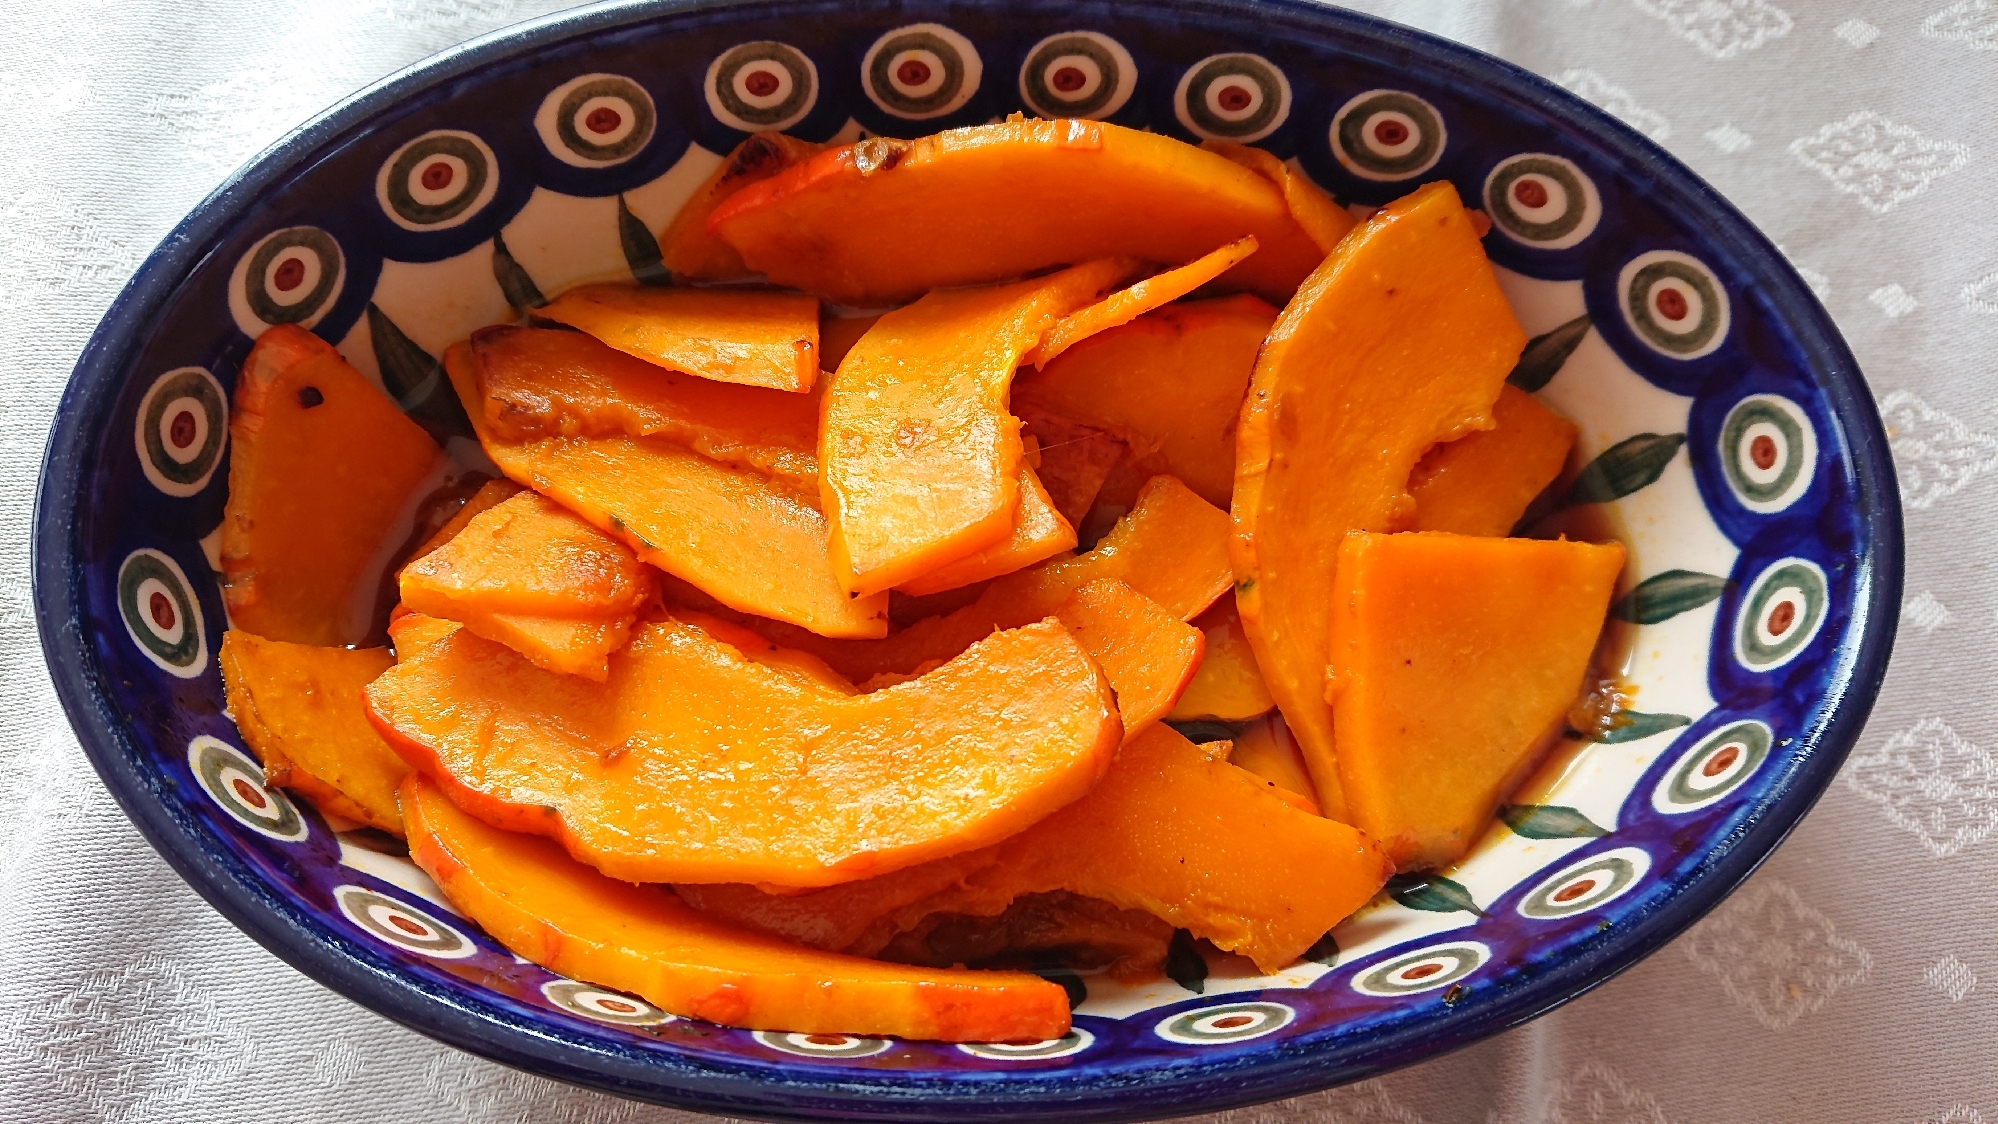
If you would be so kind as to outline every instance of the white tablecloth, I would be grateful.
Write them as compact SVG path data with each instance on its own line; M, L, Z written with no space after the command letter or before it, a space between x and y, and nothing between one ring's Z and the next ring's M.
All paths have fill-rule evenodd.
M1991 552L1998 539L1998 0L1375 0L1367 9L1474 44L1547 75L1655 137L1717 185L1783 246L1838 319L1885 407L1909 509L1908 595L1900 646L1874 719L1845 774L1764 870L1708 920L1631 972L1556 1014L1470 1049L1363 1085L1222 1116L1229 1123L1341 1120L1369 1124L1641 1124L1998 1122L1998 840L1998 709L1998 592ZM283 966L207 908L127 825L84 759L55 701L35 636L29 597L28 524L41 449L63 382L97 318L145 254L222 176L284 131L353 89L451 43L558 6L527 0L207 0L0 0L0 538L0 1124L298 1121L541 1124L689 1121L693 1118L568 1088L465 1056L373 1016Z

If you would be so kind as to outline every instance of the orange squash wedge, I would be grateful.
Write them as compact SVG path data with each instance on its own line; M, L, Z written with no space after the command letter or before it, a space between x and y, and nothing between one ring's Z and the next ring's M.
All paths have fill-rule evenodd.
M681 896L714 916L816 946L870 955L938 913L993 917L1023 895L1063 890L1150 914L1251 959L1264 971L1281 970L1377 891L1394 868L1378 846L1360 830L1302 811L1263 780L1192 744L1168 727L1159 724L1126 745L1108 774L1087 796L997 847L856 883L785 897L743 886L682 886Z
M682 206L658 238L663 264L677 279L695 281L740 281L755 276L731 247L706 231L706 222L716 207L743 187L768 178L818 152L821 146L774 132L761 132L751 135L730 152Z
M1275 788L1291 794L1303 801L1306 809L1318 815L1316 790L1295 740L1290 736L1280 713L1273 712L1246 724L1235 733L1228 761L1262 778Z
M361 690L394 663L387 648L354 649L310 646L269 640L233 628L224 634L219 656L229 714L263 767L268 782L299 792L320 809L401 836L405 833L394 790L409 769L367 721Z
M806 290L850 306L879 307L911 299L933 289L1009 279L1067 263L1121 255L1156 262L1186 262L1243 236L1254 235L1261 248L1222 280L1281 304L1324 255L1292 217L1280 190L1257 174L1212 153L1161 135L1093 121L1015 119L947 131L912 141L876 137L821 153L730 196L709 218L708 228L777 284Z
M1264 679L1302 749L1326 813L1339 819L1344 807L1325 690L1333 570L1339 545L1348 530L1390 531L1406 526L1415 506L1404 490L1413 466L1431 445L1491 426L1491 407L1525 343L1461 203L1450 184L1438 181L1384 208L1350 234L1304 285L1273 327L1259 357L1238 426L1231 554L1236 570L1238 607Z
M1300 171L1266 150L1222 140L1207 140L1201 146L1261 175L1280 189L1293 219L1304 229L1322 254L1330 254L1357 222L1354 217Z
M566 976L639 996L670 1014L727 1025L809 1033L900 1036L943 1041L1013 1041L1059 1037L1069 1027L1069 1008L1062 987L1026 973L915 969L814 950L716 921L688 907L665 888L621 883L576 862L547 840L496 829L459 810L440 789L417 776L401 788L414 861L432 877L453 905L516 954Z
M1251 295L1175 304L1083 341L1037 373L1024 374L1013 391L1016 410L1038 409L1113 433L1127 443L1146 470L1178 476L1210 503L1226 507L1232 493L1236 460L1235 429L1260 346L1276 319L1278 310Z
M477 402L473 352L461 345L446 351L445 366L468 409L487 454L506 475L539 491L629 546L641 559L697 587L731 609L772 618L821 635L878 638L887 630L886 596L853 598L839 587L831 567L826 519L797 495L754 472L728 467L656 437L550 438L514 443L498 439L471 404Z
M945 564L898 588L911 596L925 596L961 587L1009 573L1074 548L1078 542L1074 529L1057 509L1035 472L1023 464L1020 471L1017 505L1009 537L964 557Z
M1513 385L1504 386L1493 408L1495 428L1472 433L1433 448L1413 469L1408 489L1416 504L1411 530L1446 531L1469 535L1506 536L1538 495L1560 476L1577 436L1576 426Z
M487 481L435 532L409 556L412 561L430 553L454 538L474 517L524 490L521 486L508 479L500 479Z
M1337 716L1337 758L1350 821L1378 839L1402 869L1441 868L1461 857L1490 820L1493 811L1562 733L1566 713L1578 698L1624 559L1623 546L1425 533L1347 535L1339 552L1331 619L1332 697Z
M1113 469L1126 454L1126 446L1118 437L1103 429L1086 426L1019 400L1017 394L1010 407L1021 422L1023 438L1036 441L1040 463L1034 468L1054 507L1072 527L1078 527L1090 511Z
M1197 671L1169 716L1176 721L1203 720L1238 722L1261 716L1276 705L1263 681L1232 597L1225 597L1191 623L1204 634L1204 654Z
M825 391L819 440L822 506L832 526L833 561L843 589L863 596L903 585L942 565L1005 540L1014 525L1022 451L1017 422L1007 411L1008 389L1021 359L1059 318L1129 275L1131 262L1109 260L1080 265L1045 278L986 288L936 292L881 317L849 352Z
M234 627L270 639L327 648L379 638L377 617L385 573L394 560L383 555L383 542L399 543L410 534L417 502L442 481L447 461L433 440L331 346L306 329L283 324L265 331L247 356L235 390L230 424L231 460L220 547L223 597Z
M1051 620L996 634L912 683L848 697L763 665L691 624L670 619L638 626L602 685L542 671L509 649L461 629L409 653L366 690L371 718L395 751L449 791L459 805L496 826L558 837L572 854L614 877L632 881L746 881L782 886L823 886L982 847L1017 832L1088 791L1107 766L1122 736L1113 697L1087 653Z
M1201 664L1203 642L1202 633L1119 580L1101 579L1082 586L1059 607L1055 615L1102 669L1116 699L1127 743L1170 712Z
M1038 370L1081 340L1129 322L1186 295L1218 277L1256 251L1257 243L1253 235L1236 240L1185 265L1149 277L1067 316L1054 326L1028 359Z
M579 332L501 326L481 329L470 338L477 374L477 411L487 432L504 441L527 441L550 437L654 436L669 439L717 462L756 470L815 501L818 493L817 438L819 404L813 396L719 382L666 370L625 354Z
M809 296L745 290L590 285L571 290L534 313L538 317L573 326L621 351L663 368L715 381L795 392L809 391L818 378L818 302Z

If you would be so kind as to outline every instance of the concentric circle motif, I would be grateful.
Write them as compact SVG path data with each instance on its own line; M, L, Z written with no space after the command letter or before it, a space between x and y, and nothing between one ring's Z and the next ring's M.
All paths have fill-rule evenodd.
M1354 989L1364 994L1388 997L1397 997L1434 990L1462 980L1487 962L1491 954L1488 946L1476 941L1460 941L1432 946L1404 954L1361 971L1351 980Z
M212 736L200 735L190 740L187 760L197 782L206 794L234 820L269 838L292 843L308 837L309 828L287 796L267 784L263 769L243 752Z
M1593 182L1571 161L1547 154L1532 153L1513 156L1499 163L1488 176L1484 189L1485 207L1494 224L1515 241L1540 249L1566 249L1579 243L1594 232L1601 215L1601 201Z
M1730 410L1723 423L1719 440L1719 453L1724 475L1737 499L1751 511L1766 514L1781 511L1797 501L1809 488L1814 475L1817 450L1814 428L1802 408L1789 399L1777 395L1763 394L1748 396Z
M1773 741L1773 731L1763 722L1745 719L1726 726L1706 736L1682 754L1653 792L1653 806L1662 813L1673 814L1695 811L1715 803L1744 783L1768 757Z
M1828 584L1823 568L1806 558L1790 557L1772 564L1755 579L1742 599L1736 618L1734 652L1737 662L1752 672L1768 672L1789 663L1816 635L1824 621L1828 604Z
M1079 31L1048 36L1033 46L1021 68L1019 83L1022 99L1031 110L1042 117L1098 119L1109 117L1122 108L1135 90L1138 68L1128 51L1114 39L1094 31Z
M1182 75L1175 92L1175 111L1181 124L1202 138L1248 143L1267 137L1287 119L1291 106L1291 86L1281 70L1262 56L1244 53L1210 55L1192 66Z
M799 49L777 41L756 41L735 46L712 61L705 79L706 102L714 116L726 126L748 132L786 129L804 118L815 106L819 82L814 62Z
M542 985L541 992L550 1003L572 1014L608 1024L634 1027L656 1025L674 1021L675 1017L636 997L567 979L555 979Z
M1716 275L1698 259L1675 251L1653 251L1640 255L1624 266L1619 276L1618 288L1626 321L1638 337L1659 353L1678 359L1694 359L1713 352L1725 340L1730 322L1729 300Z
M191 585L176 561L157 550L143 548L130 553L120 565L116 587L117 602L122 619L133 642L152 663L178 678L193 679L205 670L208 655L202 613Z
M381 166L376 182L377 200L391 221L410 231L432 231L453 228L469 220L490 202L498 189L499 171L493 153L483 141L469 132L442 130L427 133L404 145Z
M1045 1060L1071 1056L1089 1048L1094 1042L1094 1035L1082 1028L1072 1028L1066 1034L1057 1038L1028 1043L960 1043L957 1048L963 1053L983 1059L1005 1061L1028 1060Z
M1354 96L1334 115L1329 134L1335 156L1350 172L1364 179L1386 182L1405 180L1427 171L1439 161L1447 141L1447 131L1442 116L1428 101L1404 91L1377 89Z
M885 1052L892 1044L891 1040L838 1034L758 1031L751 1036L761 1045L780 1052L797 1056L827 1059L855 1059L873 1056Z
M327 232L311 225L281 229L263 237L239 258L232 272L228 293L232 318L243 333L255 339L268 327L288 323L312 328L336 302L345 283L344 258L337 241Z
M942 24L924 23L901 27L878 38L865 54L862 64L862 81L868 97L884 111L903 119L920 120L944 116L962 107L978 89L982 76L982 61L970 40Z
M1172 1042L1191 1045L1209 1045L1238 1042L1261 1037L1276 1032L1296 1020L1296 1010L1283 1004L1264 1001L1226 1003L1194 1009L1164 1019L1155 1026L1155 1033Z
M426 912L386 895L355 885L345 885L334 889L333 895L341 911L349 920L372 936L396 947L438 959L461 959L474 955L478 949L465 935Z
M1517 908L1523 916L1538 920L1555 920L1569 917L1596 908L1624 895L1648 873L1651 863L1648 853L1640 849L1627 847L1600 853L1571 865L1545 879L1522 899Z
M652 98L642 86L626 76L595 72L574 78L555 88L543 99L534 121L541 140L554 156L572 166L590 168L605 167L628 161L645 147L655 133L656 115Z
M141 400L135 422L135 444L140 464L147 479L165 494L181 497L196 495L208 483L220 461L228 432L228 399L219 382L203 367L182 367L159 376Z

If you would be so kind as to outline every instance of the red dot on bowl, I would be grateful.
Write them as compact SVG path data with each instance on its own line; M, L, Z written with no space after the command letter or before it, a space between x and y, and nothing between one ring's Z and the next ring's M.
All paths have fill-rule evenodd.
M428 936L426 929L415 921L399 915L390 914L387 919L392 926L406 933L419 937Z
M1252 1017L1245 1015L1232 1015L1218 1020L1211 1024L1214 1029L1221 1030L1236 1029L1250 1024L1254 1021Z
M1246 86L1239 84L1231 84L1221 88L1216 95L1216 103L1226 112L1238 112L1248 109L1254 100L1254 93Z
M900 64L895 73L896 81L907 86L921 86L930 80L932 72L928 64L918 59L909 59Z
M168 437L172 445L177 449L185 449L191 445L195 439L198 428L198 423L191 408L184 407L175 413L169 425Z
M1512 189L1513 198L1522 206L1529 208L1538 208L1546 205L1549 200L1549 193L1543 184L1534 180L1522 179L1515 182Z
M435 191L444 189L452 183L455 176L454 170L449 163L442 161L435 161L425 167L421 174L420 182L426 190Z
M1575 900L1594 890L1597 884L1595 879L1591 878L1581 880L1564 887L1552 896L1552 900L1557 903L1567 903Z
M304 261L298 257L288 257L279 264L272 277L272 284L279 292L290 292L303 283L306 271Z
M1752 438L1749 449L1749 457L1758 469L1767 470L1775 465L1777 457L1777 445L1773 438L1765 433Z
M584 124L589 131L600 135L611 133L622 124L622 115L614 108L607 106L598 106L585 117Z
M1702 776L1713 777L1726 771L1739 759L1741 751L1738 746L1728 745L1712 756L1701 769Z
M1665 318L1672 321L1682 320L1688 315L1689 305L1684 294L1674 288L1661 288L1654 297L1654 305L1658 313Z
M1767 619L1767 629L1770 634L1779 637L1788 632L1795 624L1797 613L1795 604L1787 599L1776 604L1771 610Z
M1067 66L1055 71L1049 78L1050 85L1059 92L1072 93L1082 89L1087 82L1087 76L1079 67Z
M1385 146L1392 147L1401 145L1409 139L1410 131L1407 125L1397 120L1386 119L1380 121L1374 126L1373 133L1376 141Z
M806 1041L814 1045L833 1047L841 1047L848 1044L846 1037L837 1035L816 1034L807 1036Z
M1404 980L1412 981L1424 979L1434 975L1444 970L1444 965L1433 962L1419 964L1403 971L1401 975Z
M632 1014L638 1011L637 1006L626 1001L606 998L598 1001L601 1007L614 1013L623 1014Z
M744 75L744 86L751 95L757 97L766 97L777 92L782 82L776 74L766 69L759 69Z
M241 777L232 779L231 789L242 802L251 807L260 810L266 808L269 803L268 798L253 785Z
M163 630L171 630L175 625L177 616L171 600L166 594L155 590L148 600L148 612L154 623Z

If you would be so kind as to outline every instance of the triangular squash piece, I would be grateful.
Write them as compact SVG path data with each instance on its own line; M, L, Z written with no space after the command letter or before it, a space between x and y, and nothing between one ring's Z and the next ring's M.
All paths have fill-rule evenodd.
M1416 504L1411 530L1494 536L1508 535L1537 496L1560 475L1577 436L1577 426L1516 387L1504 386L1493 408L1495 426L1434 447L1418 463L1410 478L1409 491Z
M798 392L809 391L821 373L817 357L819 314L817 299L804 295L735 289L669 288L620 285L586 285L570 291L534 313L537 317L570 325L623 352L666 369L720 382Z

